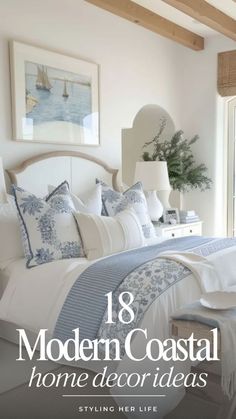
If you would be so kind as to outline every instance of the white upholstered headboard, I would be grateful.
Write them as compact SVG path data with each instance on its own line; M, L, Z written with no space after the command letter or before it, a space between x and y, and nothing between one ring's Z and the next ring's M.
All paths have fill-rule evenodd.
M10 178L11 183L19 186L28 191L40 196L45 196L48 192L47 186L50 185L56 186L65 180L67 180L73 193L77 194L85 192L94 186L96 177L113 186L114 189L119 190L123 189L119 181L118 176L119 171L110 167L103 161L86 154L74 151L58 151L39 155L24 161L17 167L7 171Z

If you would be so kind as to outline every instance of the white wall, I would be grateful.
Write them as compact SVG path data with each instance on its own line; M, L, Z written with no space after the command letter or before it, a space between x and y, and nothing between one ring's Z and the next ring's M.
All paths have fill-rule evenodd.
M182 74L180 97L181 115L179 120L180 126L188 137L192 136L196 133L200 135L200 139L194 148L194 153L198 163L204 162L209 169L209 175L213 181L213 186L211 190L204 193L194 191L185 195L184 200L184 204L186 208L193 209L197 211L204 222L204 234L210 234L221 235L226 233L225 192L227 181L225 174L225 167L224 152L226 147L226 143L224 133L224 106L225 100L220 97L217 92L217 53L223 51L235 49L236 46L234 42L222 36L217 36L208 40L204 51L196 53L184 49L182 56L182 71L179 72Z
M11 118L8 40L14 39L70 55L87 59L100 64L100 98L101 120L101 148L91 148L81 147L84 151L98 156L104 159L113 166L119 167L121 163L121 128L132 126L133 119L139 109L147 104L152 103L162 105L178 122L178 99L177 95L178 79L176 68L176 57L182 52L183 48L138 26L99 9L81 0L0 0L0 154L3 158L5 168L11 167L26 158L45 151L69 148L65 146L18 143L12 141Z

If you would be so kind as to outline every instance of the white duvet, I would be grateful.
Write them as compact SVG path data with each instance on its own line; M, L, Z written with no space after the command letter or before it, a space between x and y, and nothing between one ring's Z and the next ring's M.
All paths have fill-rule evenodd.
M82 271L92 263L83 258L79 259L57 261L30 269L25 269L25 260L19 260L11 264L10 271L10 278L0 303L0 319L16 324L20 327L38 333L40 328L47 329L52 336L57 318L66 296L74 282ZM236 246L216 253L206 259L194 260L187 254L171 254L165 256L180 260L191 268L193 273L170 288L149 307L139 327L148 330L148 339L157 338L163 340L169 337L169 320L172 313L178 308L199 298L203 292L224 289L236 285L235 261L236 253ZM184 389L154 389L147 386L141 389L115 389L111 391L114 397L118 395L139 395L154 395L159 394L165 396L149 400L145 399L144 403L158 406L158 413L149 414L148 418L162 417L174 408L184 395ZM157 367L161 368L159 373L163 373L171 367L167 362L157 363L149 362L133 363L125 356L118 366L117 372L135 372L142 373L152 371ZM139 398L116 398L118 404L127 405L140 405ZM143 354L143 343L138 334L132 342L135 353ZM176 371L189 371L190 365L181 363L181 365L175 365ZM143 415L137 411L136 416Z

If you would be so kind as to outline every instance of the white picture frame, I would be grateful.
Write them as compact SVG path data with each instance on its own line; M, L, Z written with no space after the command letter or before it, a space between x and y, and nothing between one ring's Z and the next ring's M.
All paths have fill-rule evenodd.
M99 68L97 64L89 62L15 41L10 41L11 78L13 118L13 134L14 140L19 141L73 145L100 146L99 123Z
M178 224L180 223L180 219L179 212L178 208L168 208L164 210L163 216L164 224Z

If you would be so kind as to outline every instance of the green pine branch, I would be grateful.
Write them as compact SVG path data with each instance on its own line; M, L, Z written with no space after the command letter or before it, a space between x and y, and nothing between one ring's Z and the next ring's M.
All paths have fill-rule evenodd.
M167 162L170 182L173 189L184 192L194 189L199 189L203 191L211 188L212 180L207 175L207 167L203 163L197 165L191 147L199 140L199 136L195 135L192 139L188 140L184 138L184 133L181 129L174 134L171 139L166 139L164 140L161 138L166 126L167 121L162 117L159 129L157 133L152 140L146 142L143 147L144 149L148 148L149 150L145 150L142 155L143 161L153 161L158 160Z

